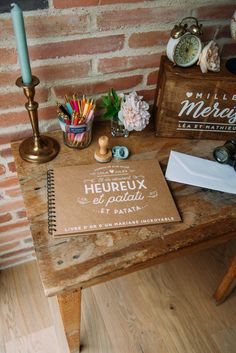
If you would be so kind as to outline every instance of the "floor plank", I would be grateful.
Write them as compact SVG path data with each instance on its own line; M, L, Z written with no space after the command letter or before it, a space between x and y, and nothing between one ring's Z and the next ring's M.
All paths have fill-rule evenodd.
M26 336L22 336L10 341L6 342L6 353L53 353L60 353L55 331L55 329L53 326L46 328L30 334Z
M236 353L236 290L222 305L216 306L212 298L214 292L232 256L236 250L236 241L203 252L172 261L83 290L82 299L82 324L81 331L82 353L181 353L185 352L198 353ZM58 308L44 297L36 263L33 262L0 272L0 353L45 353L49 352L60 353L68 353L59 319ZM57 314L53 317L49 308L49 306Z
M43 299L44 295L36 264L34 262L30 262L8 270L3 270L0 274L0 309L1 317L5 317L2 321L2 329L4 333L4 337L7 342L13 340L17 337L26 336L52 325L52 321L50 315L48 307L47 300Z

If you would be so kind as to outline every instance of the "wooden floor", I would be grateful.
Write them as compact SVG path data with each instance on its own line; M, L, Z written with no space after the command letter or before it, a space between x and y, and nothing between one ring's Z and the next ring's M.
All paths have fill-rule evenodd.
M216 306L212 298L212 294L216 288L233 253L236 249L236 241L213 249L173 261L154 267L84 290L82 309L82 353L236 353L236 290L224 304ZM50 313L48 301L44 296L41 286L36 264L32 262L12 269L2 271L0 275L0 353L68 353L63 334L57 337L56 328L60 330L60 320L55 327ZM55 306L52 299L49 306Z

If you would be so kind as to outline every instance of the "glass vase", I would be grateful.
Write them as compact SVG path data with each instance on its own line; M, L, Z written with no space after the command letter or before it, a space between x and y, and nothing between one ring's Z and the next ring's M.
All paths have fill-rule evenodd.
M75 126L73 125L66 125L65 130L64 132L63 130L63 138L65 145L72 148L81 149L88 147L90 145L92 138L92 122L89 122L91 123L80 125Z
M113 117L111 120L111 135L115 137L127 137L129 136L129 132L125 127L122 122L117 118L119 117Z

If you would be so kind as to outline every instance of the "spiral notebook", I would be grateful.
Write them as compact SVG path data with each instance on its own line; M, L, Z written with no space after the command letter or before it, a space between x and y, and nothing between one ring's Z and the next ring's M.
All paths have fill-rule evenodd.
M84 233L98 233L96 232L122 228L144 226L161 223L177 222L181 220L177 209L164 177L161 169L157 160L147 160L143 161L127 161L102 165L95 164L64 167L59 167L48 171L47 179L48 203L48 232L56 237L73 235Z

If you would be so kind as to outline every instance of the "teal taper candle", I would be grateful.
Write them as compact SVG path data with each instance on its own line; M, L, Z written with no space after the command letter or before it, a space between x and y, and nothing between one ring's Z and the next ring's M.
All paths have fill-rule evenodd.
M32 77L30 64L29 59L28 50L25 31L24 21L22 11L18 5L14 3L10 5L12 6L11 12L13 23L13 25L16 41L18 56L21 69L22 79L24 84L28 84L32 82Z

